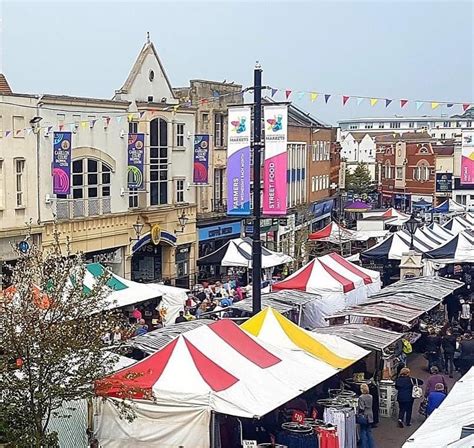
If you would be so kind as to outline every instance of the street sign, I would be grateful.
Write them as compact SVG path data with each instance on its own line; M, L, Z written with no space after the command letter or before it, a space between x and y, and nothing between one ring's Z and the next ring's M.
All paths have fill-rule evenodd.
M18 250L22 253L25 254L29 251L30 247L29 243L25 240L21 241L20 241L17 246Z

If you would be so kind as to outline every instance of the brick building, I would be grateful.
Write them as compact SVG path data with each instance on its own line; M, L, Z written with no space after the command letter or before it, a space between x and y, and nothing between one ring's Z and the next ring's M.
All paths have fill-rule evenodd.
M436 157L431 136L426 133L406 133L404 134L390 134L377 137L376 150L378 173L379 190L382 196L382 205L393 206L402 210L410 210L421 200L432 203L435 192Z

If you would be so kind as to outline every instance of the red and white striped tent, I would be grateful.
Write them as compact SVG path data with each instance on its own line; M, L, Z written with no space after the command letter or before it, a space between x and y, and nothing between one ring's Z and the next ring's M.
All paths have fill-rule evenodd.
M379 272L366 269L351 263L335 252L322 257L316 258L284 280L273 285L273 290L298 290L320 295L322 299L317 302L319 315L315 317L321 327L327 325L326 316L341 310L345 307L362 303L370 296L380 291L381 285Z
M309 240L329 242L336 244L353 240L357 240L357 232L343 227L332 221L322 229L314 232L309 235Z
M174 447L181 446L197 448L209 447L209 433L212 411L233 416L252 418L264 415L338 372L337 368L304 352L275 347L248 334L230 320L220 320L208 326L202 326L181 335L156 353L135 364L96 382L96 394L117 400L121 398L132 398L137 418L131 422L121 418L118 410L109 401L98 400L97 419L97 437L102 447Z

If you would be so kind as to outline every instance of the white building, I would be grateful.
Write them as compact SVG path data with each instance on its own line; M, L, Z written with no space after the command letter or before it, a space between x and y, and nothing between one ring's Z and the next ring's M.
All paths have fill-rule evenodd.
M370 173L373 180L375 180L376 162L375 140L374 135L368 132L350 132L344 133L339 130L338 135L338 140L341 146L341 158L346 159L346 166L349 171L353 172L359 163L365 163Z

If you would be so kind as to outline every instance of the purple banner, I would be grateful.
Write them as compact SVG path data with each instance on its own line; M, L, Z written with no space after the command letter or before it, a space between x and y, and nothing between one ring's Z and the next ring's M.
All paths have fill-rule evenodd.
M141 133L137 134L128 134L128 158L127 179L128 189L143 190L144 188L144 162L145 152L144 150L145 134Z
M228 118L228 138L227 161L227 214L237 216L250 216L250 137L251 115L249 106L242 107L230 108Z
M207 185L209 182L209 134L196 134L194 138L194 154L193 177L193 183L196 184Z
M54 132L53 149L53 164L52 168L53 182L53 194L67 195L70 194L71 176L71 146L72 132Z

